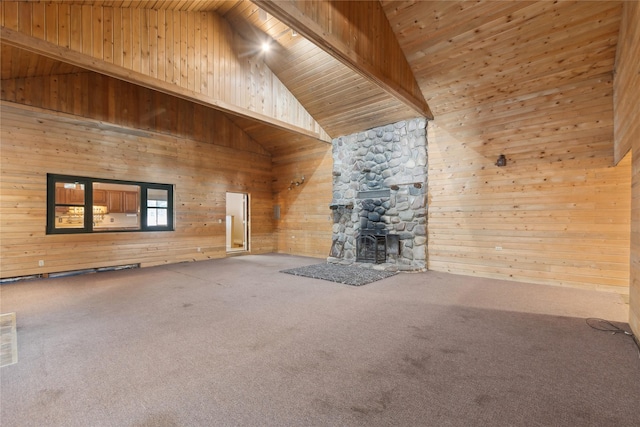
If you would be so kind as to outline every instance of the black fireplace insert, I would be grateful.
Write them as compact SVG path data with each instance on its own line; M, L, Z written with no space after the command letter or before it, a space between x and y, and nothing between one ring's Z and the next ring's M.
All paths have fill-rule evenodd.
M356 261L374 263L378 264L386 262L387 250L386 235L375 234L375 230L363 230L358 236L356 244Z

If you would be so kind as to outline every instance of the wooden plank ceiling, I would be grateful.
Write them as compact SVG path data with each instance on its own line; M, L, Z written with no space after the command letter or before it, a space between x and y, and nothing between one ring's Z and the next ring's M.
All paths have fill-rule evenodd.
M73 5L86 5L106 7L164 10L197 11L214 11L220 14L224 13L235 6L240 0L63 0L66 4Z
M464 143L489 151L506 150L517 140L529 143L514 150L536 152L537 138L542 137L542 127L583 127L585 121L597 120L598 113L603 113L601 99L611 99L615 57L621 16L621 1L513 1L401 1L381 0L383 7L424 94L436 117L436 124ZM582 118L565 116L553 124L554 119L549 116L550 107L561 103L580 103ZM584 116L588 103L595 101L593 116ZM514 136L515 131L526 132L525 125L532 128L538 123L537 129L528 129L529 135Z
M272 50L264 56L265 62L323 128L333 137L350 134L384 124L391 123L419 115L414 110L392 96L370 80L355 72L328 53L312 44L304 37L292 35L291 28L269 14L261 14L258 7L250 2L244 1L223 16L248 40L255 39L256 35L267 38L274 41Z
M547 93L551 97L561 86L576 85L595 76L611 76L614 69L615 52L621 13L621 1L590 2L580 1L551 2L547 1L401 1L381 0L380 3L426 101L442 125L464 137L471 128L477 137L479 120L487 120L490 125L504 123L528 112L516 107L533 94ZM238 55L257 55L249 47L259 36L273 39L273 50L263 57L266 64L330 136L334 137L416 116L416 111L376 84L304 38L293 34L296 22L284 24L249 1L191 0L173 1L65 1L70 4L133 8L168 9L217 13L229 22L239 37ZM49 73L73 73L77 68L2 45L2 79ZM248 119L234 116L234 120L257 141L272 150L282 150L300 143L300 136L290 132L270 130ZM498 137L506 144L510 140L506 134ZM322 17L309 17L320 22Z

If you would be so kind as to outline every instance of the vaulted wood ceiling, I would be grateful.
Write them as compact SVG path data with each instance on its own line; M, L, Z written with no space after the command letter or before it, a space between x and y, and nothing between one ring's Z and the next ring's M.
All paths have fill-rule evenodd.
M540 94L558 94L564 85L578 85L595 77L612 79L621 16L622 4L616 1L401 1L382 0L383 7L424 94L437 117L457 112L457 128L464 128L478 120L494 121L497 115L524 115L532 113L520 108L523 101Z
M509 124L526 115L544 117L530 100L535 97L560 102L589 102L590 97L612 96L593 87L592 81L599 78L610 82L614 73L615 54L621 14L621 1L411 1L349 2L341 3L280 1L270 5L266 2L203 0L163 1L65 1L63 3L120 8L138 8L216 13L227 21L236 33L236 56L250 55L253 61L262 60L320 126L331 137L351 133L433 111L436 122L464 140L471 132L476 140L482 131L479 122L486 123L487 129L484 140L506 145L510 143ZM74 73L79 67L2 42L2 79L45 73ZM272 151L283 150L314 139L313 132L301 133L285 124L273 127L264 120L252 120L251 115L229 111L233 120L256 140ZM273 40L274 50L263 57L248 48L257 38L265 36ZM382 10L387 23L362 20L351 24L345 22L363 9L374 17L376 8ZM412 74L408 79L401 67L391 68L387 62L394 57L394 42L403 55ZM564 90L581 87L584 95L574 100L560 99ZM395 38L393 43L375 38L376 34ZM418 84L419 93L411 94L411 79ZM382 58L375 46L383 46L388 50ZM301 35L293 36L291 28L304 33L313 43ZM260 11L257 4L270 11L268 15ZM338 34L336 28L346 28L344 34ZM393 33L383 33L387 24ZM426 107L420 111L423 100Z

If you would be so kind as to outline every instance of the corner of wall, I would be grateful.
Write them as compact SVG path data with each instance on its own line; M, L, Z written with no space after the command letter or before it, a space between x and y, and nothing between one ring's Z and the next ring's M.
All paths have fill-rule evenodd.
M640 54L640 32L636 29L640 21L640 2L625 2L623 5L620 32L616 55L616 74L614 82L614 132L615 150L619 157L631 148L632 156L631 231L630 275L629 286L630 301L629 312L629 324L636 335L640 337L640 161L640 125L637 119L640 114L640 107L636 101L640 96L640 80L639 67L637 59Z

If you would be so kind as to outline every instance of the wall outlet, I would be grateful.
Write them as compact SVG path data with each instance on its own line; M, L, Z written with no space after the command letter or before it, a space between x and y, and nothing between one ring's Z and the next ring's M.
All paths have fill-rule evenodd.
M43 267L45 265L45 261L43 260L39 260L38 263L39 267Z
M502 247L500 246L495 246L495 250L497 251L501 251L502 249Z
M199 247L197 247L197 252L201 252L201 248Z

